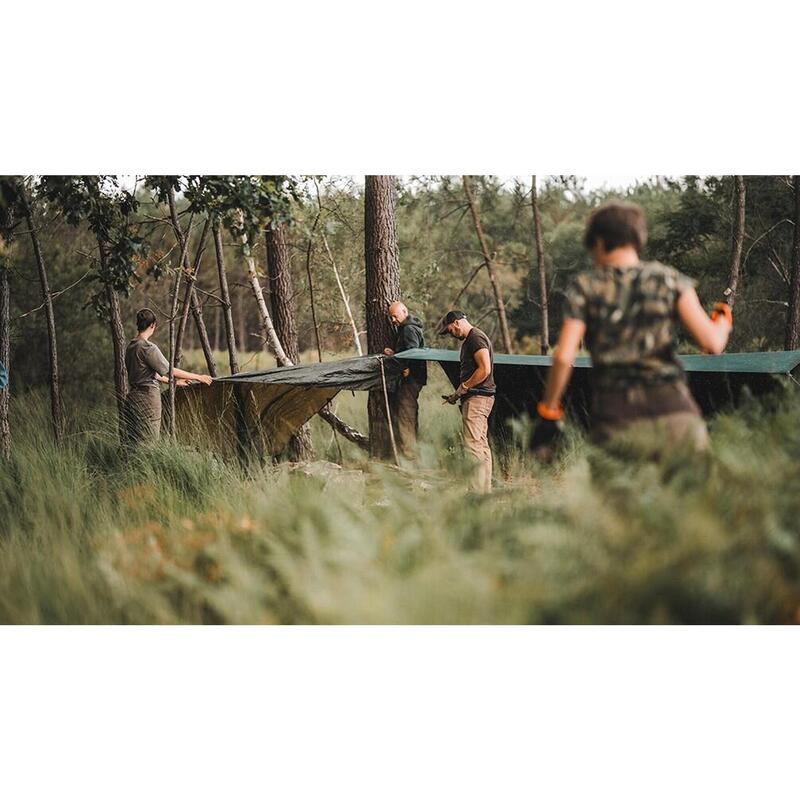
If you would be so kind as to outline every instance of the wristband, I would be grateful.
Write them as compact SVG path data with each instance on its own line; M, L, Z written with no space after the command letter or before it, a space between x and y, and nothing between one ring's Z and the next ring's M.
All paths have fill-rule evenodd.
M560 406L555 409L547 407L542 400L537 405L537 413L542 418L549 421L557 421L562 419L563 415L563 407Z
M723 302L716 303L711 313L710 317L712 321L716 321L721 316L725 318L731 328L733 327L733 317L732 310L728 304Z

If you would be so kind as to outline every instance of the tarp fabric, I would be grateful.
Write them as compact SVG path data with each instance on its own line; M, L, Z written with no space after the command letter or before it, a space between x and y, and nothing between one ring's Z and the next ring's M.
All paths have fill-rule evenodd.
M313 363L240 374L218 379L209 387L192 386L179 391L177 405L178 427L182 437L201 437L219 449L229 452L245 442L255 443L261 452L275 455L284 450L292 434L315 414L341 390L382 390L381 362L389 393L397 387L402 368L397 359L373 355L330 362ZM800 364L800 351L680 356L693 394L705 415L738 401L743 391L758 395L774 389L778 383L777 378L792 373ZM495 358L496 402L491 421L493 434L505 438L509 418L534 414L536 405L543 392L551 357L497 354ZM576 358L575 367L564 403L575 419L586 422L590 400L590 359ZM438 362L454 386L458 384L458 351L437 349L416 349L397 354L404 360L422 360Z
M382 389L383 383L380 366L382 360L388 392L395 390L402 369L396 359L367 356L332 362L306 364L235 375L218 379L210 386L191 385L177 392L176 417L181 438L205 443L224 453L231 454L245 447L253 447L259 453L277 455L285 449L292 434L317 413L341 390L361 390Z

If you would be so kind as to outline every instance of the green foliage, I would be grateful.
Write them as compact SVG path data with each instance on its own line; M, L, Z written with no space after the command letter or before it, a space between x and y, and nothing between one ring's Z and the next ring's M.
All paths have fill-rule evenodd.
M453 409L441 409L434 387L423 394L425 468L410 473L374 464L265 466L248 475L208 454L165 444L125 460L106 432L114 420L96 419L92 435L70 438L66 447L54 449L45 432L46 402L35 405L17 439L13 461L0 472L0 621L36 623L278 622L293 623L722 623L794 621L800 607L800 500L790 488L800 479L799 397L796 390L718 417L712 428L713 464L701 481L688 469L667 472L653 465L627 465L604 460L577 437L557 465L545 469L519 456L493 497L476 498L465 494L464 462L446 449L456 425ZM320 451L330 431L314 431Z

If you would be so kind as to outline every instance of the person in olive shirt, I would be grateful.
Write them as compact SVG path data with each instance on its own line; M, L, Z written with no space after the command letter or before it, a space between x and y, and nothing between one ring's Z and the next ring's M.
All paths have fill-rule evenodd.
M418 433L418 398L423 386L427 384L427 365L425 361L411 360L405 362L400 359L404 368L399 386L391 396L390 405L397 436L397 443L402 455L409 460L415 459ZM407 350L425 347L424 335L421 320L410 314L405 304L400 301L394 301L388 307L388 316L397 329L393 348L385 348L384 354L390 356Z
M169 363L156 344L150 341L156 326L156 317L152 310L145 308L138 311L136 316L137 334L128 344L124 355L129 385L129 392L125 401L125 406L128 440L133 444L159 440L161 424L161 396L158 383L168 383ZM193 373L174 367L173 372L178 385L186 385L187 380L195 380L210 386L213 379L208 375Z
M464 448L476 462L477 467L472 484L473 490L483 493L491 492L492 470L492 454L488 438L488 420L495 402L496 386L493 374L493 348L489 337L481 330L471 324L462 311L450 310L445 317L440 333L447 333L461 341L459 385L455 392L445 399L446 403L454 404L461 401Z

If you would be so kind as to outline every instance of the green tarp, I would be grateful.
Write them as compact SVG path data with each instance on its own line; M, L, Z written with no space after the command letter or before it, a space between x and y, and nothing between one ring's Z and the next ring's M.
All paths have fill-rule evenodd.
M396 359L370 356L328 362L312 363L240 374L217 379L211 386L193 385L178 391L176 413L181 438L204 442L229 455L238 447L253 447L259 452L275 455L284 450L292 434L317 413L341 390L359 390L382 389L384 377L390 393L396 387L402 368Z
M382 389L384 377L390 392L396 387L402 368L399 359L374 355L239 374L219 379L210 387L192 386L178 392L178 427L183 436L200 435L220 449L234 449L237 442L255 442L264 453L277 454L284 449L291 435L315 414L341 390L365 391ZM721 407L736 403L744 390L756 395L770 391L778 385L777 377L788 375L800 365L800 351L680 356L692 391L704 413L709 414ZM496 354L494 371L498 390L491 428L496 436L504 436L509 418L533 413L543 391L551 357ZM577 358L574 371L565 398L565 404L579 422L587 419L590 400L589 379L591 369L590 358ZM424 360L438 362L454 386L458 383L458 351L439 349L416 349L397 354L403 360Z

